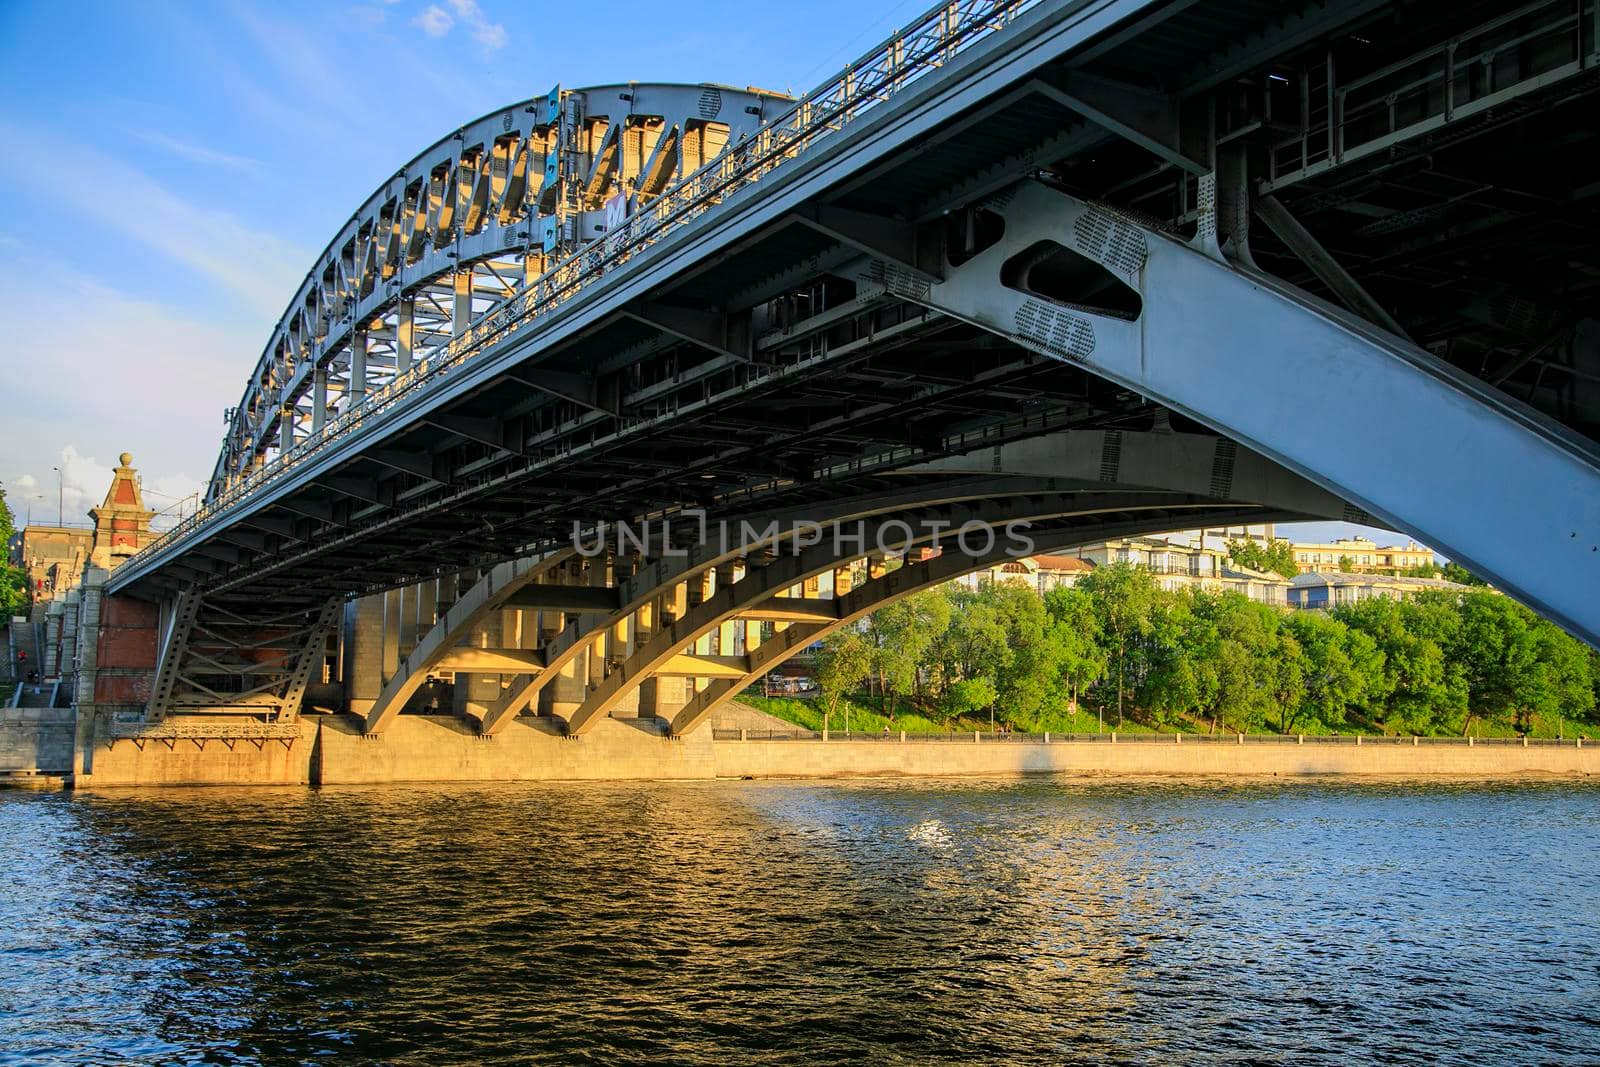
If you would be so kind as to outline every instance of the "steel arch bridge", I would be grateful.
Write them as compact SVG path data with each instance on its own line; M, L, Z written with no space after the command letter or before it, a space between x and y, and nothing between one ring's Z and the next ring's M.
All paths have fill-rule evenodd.
M1600 265L1600 188L1576 161L1596 147L1600 15L1593 0L1504 5L1362 0L1266 5L1238 0L957 0L930 10L801 99L715 86L620 85L552 93L472 122L418 156L370 197L314 264L249 377L200 512L109 578L108 593L160 603L161 635L148 702L105 707L147 719L207 713L289 720L308 702L361 715L371 734L428 700L429 678L454 673L453 705L490 737L519 713L554 714L574 733L627 710L683 732L784 657L887 600L995 561L949 534L967 520L1030 520L1041 547L1210 523L1314 516L1386 523L1438 546L1593 643L1600 635L1600 326L1592 312ZM573 531L693 514L716 524L805 519L822 540L787 534L757 546L679 535L586 557L571 548ZM909 542L903 568L834 531L896 522L947 531Z

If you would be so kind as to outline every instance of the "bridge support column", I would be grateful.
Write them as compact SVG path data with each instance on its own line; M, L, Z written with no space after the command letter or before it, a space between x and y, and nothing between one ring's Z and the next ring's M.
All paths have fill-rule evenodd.
M473 271L468 268L456 272L453 277L453 293L451 327L452 337L463 335L470 325L472 317L472 299Z
M352 601L345 606L345 636L343 676L346 709L354 714L366 715L383 690L384 595L378 594Z
M398 302L396 314L396 374L403 374L411 368L414 358L415 298L407 296Z
M328 368L323 365L317 367L313 374L313 391L312 424L311 429L313 434L320 432L325 424L327 415L328 399Z
M71 768L75 783L81 781L82 776L92 773L95 739L100 727L101 714L99 702L96 698L96 686L99 663L99 637L101 625L101 612L104 599L103 584L109 573L99 567L87 567L80 588L78 636L82 647L73 681L73 704L76 710L73 754Z
M659 719L670 722L673 716L680 710L687 699L687 679L675 677L662 677L658 676L646 680L640 687L638 697L638 719Z
M349 376L346 388L347 401L345 410L349 410L363 402L367 392L367 372L368 334L365 327L359 327L351 331L349 365Z
M457 672L454 690L454 711L457 716L481 722L488 710L501 695L500 675L480 672ZM468 641L469 645L480 648L496 648L504 646L502 621L499 612L490 614L472 628Z
M403 591L399 589L390 589L383 594L383 617L381 669L385 682L398 671L402 619Z

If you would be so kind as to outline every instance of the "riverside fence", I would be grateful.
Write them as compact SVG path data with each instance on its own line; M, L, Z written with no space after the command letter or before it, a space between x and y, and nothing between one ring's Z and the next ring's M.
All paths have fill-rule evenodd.
M1098 744L1179 745L1183 744L1224 745L1256 745L1435 746L1585 747L1585 738L1473 737L1271 734L1215 733L1025 733L953 732L949 734L910 734L905 732L841 731L816 731L797 728L792 730L715 728L712 736L714 741L785 741L872 742L896 744Z

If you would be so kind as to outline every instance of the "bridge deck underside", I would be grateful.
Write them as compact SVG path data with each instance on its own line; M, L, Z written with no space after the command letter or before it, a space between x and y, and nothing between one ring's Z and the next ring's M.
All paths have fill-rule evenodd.
M291 498L242 524L248 533L221 534L210 584L219 600L322 599L358 588L377 588L507 557L527 545L570 541L574 525L629 518L687 503L725 514L817 504L880 485L894 468L963 448L961 431L987 427L994 444L1050 426L1149 426L1154 410L1140 399L983 332L920 310L884 301L866 322L849 324L837 334L840 353L797 368L735 362L679 345L670 362L678 377L704 375L703 393L724 395L718 403L608 441L603 439L612 417L578 417L594 425L594 442L573 459L543 457L539 445L514 440L535 437L542 392L509 375L443 414L401 431L383 443L381 458L352 458L336 476L308 484ZM428 464L428 476L391 468L389 450ZM858 325L888 335L878 340L851 336ZM593 347L605 352L611 340L601 333Z
M942 260L986 239L977 205L1019 179L1042 173L1080 198L1115 205L1186 237L1201 220L1199 171L1240 145L1255 179L1332 254L1336 270L1311 265L1273 226L1251 226L1247 246L1262 266L1315 294L1338 298L1340 271L1428 350L1593 438L1598 377L1583 339L1600 271L1595 182L1569 159L1594 146L1593 3L1576 5L1572 74L1556 76L1562 30L1544 31L1540 4L1495 47L1504 106L1431 126L1425 93L1411 115L1388 116L1389 136L1318 126L1319 93L1350 110L1414 53L1500 16L1502 5L1421 3L1405 7L1366 0L1298 5L1172 3L1130 5L1128 16L1095 38L1055 50L964 97L953 65L949 92L918 91L861 130L835 134L860 164L781 179L766 217L748 189L723 214L746 221L722 234L708 219L697 257L668 274L638 269L561 320L577 324L488 349L454 386L448 375L429 399L383 415L332 454L255 494L166 555L117 579L140 596L201 587L215 604L304 603L464 570L571 539L572 526L697 506L728 515L816 505L885 485L895 471L942 456L1076 427L1205 428L1083 368L1034 354L1004 337L931 311L919 297ZM1133 132L1087 107L1110 87L1107 107L1132 99L1158 118ZM897 141L887 131L938 104L939 115ZM1486 101L1488 90L1461 82L1445 107ZM1339 141L1347 158L1315 160L1317 138Z

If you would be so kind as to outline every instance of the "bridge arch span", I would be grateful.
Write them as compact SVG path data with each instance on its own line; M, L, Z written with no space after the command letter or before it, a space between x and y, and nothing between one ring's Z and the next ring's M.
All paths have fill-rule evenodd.
M1261 515L1336 518L1346 505L1328 491L1220 438L1183 432L1064 431L909 468L889 489L817 506L763 513L753 529L770 522L779 532L778 544L792 543L801 523L837 524L864 520L863 528L893 521L1004 522L1116 514L1124 532L1154 532L1176 522L1210 524L1220 514L1232 521L1260 521ZM607 656L595 645L609 641L628 652L589 680L608 710L677 652L657 648L647 666L635 660L643 646L689 625L683 612L704 614L686 591L717 571L723 586L747 553L736 539L742 515L725 520L736 538L689 546L682 555L614 560L584 569L574 549L502 563L490 569L401 657L372 706L362 708L368 732L380 732L405 706L425 680L451 658L490 612L512 604L541 605L560 613L558 630L540 648L535 669L517 674L485 712L481 729L490 734L539 701L541 692L581 657ZM790 584L799 584L842 564L823 557L814 570L799 574ZM691 643L708 632L703 627L676 644ZM708 626L720 626L734 616L719 616ZM572 592L573 581L591 588ZM746 568L769 579L766 569ZM578 705L590 707L588 691Z
M1595 444L1592 310L1562 305L1595 269L1581 168L1544 167L1543 273L1507 284L1506 255L1533 241L1517 212L1390 183L1440 154L1457 176L1494 179L1507 142L1527 150L1554 126L1597 137L1573 116L1594 90L1594 37L1554 0L1527 11L1575 51L1559 70L1528 66L1510 95L1419 118L1380 143L1340 120L1274 110L1284 101L1373 88L1336 62L1353 30L1378 19L1358 63L1392 61L1396 79L1430 71L1461 33L1456 14L1382 2L1198 5L1157 0L980 0L932 9L767 122L771 95L690 87L650 105L646 85L562 94L477 121L431 148L369 200L308 276L252 376L203 510L108 579L108 593L165 602L172 629L200 633L197 662L195 702L243 694L290 715L301 663L286 634L315 633L329 600L481 578L485 612L519 596L572 607L541 648L466 649L476 608L452 609L399 682L387 642L380 727L435 656L511 668L589 656L575 711L640 649L606 639L625 607L612 586L552 594L516 562L567 545L570 528L697 508L728 515L832 514L863 493L903 490L908 514L959 479L1055 478L1057 494L1184 494L1195 518L1230 511L1382 522L1437 546L1593 642L1600 638L1600 453ZM615 229L599 211L613 196L648 195L657 173L637 149L712 109L751 131ZM1455 226L1500 235L1489 255L1452 250L1465 307L1425 292L1427 233L1448 241ZM621 567L641 594L669 584L648 558ZM564 191L547 213L535 138ZM1311 230L1353 240L1347 270ZM529 287L548 240L568 254ZM1552 297L1520 326L1501 311ZM1306 154L1355 136L1346 159ZM409 615L400 644L437 617ZM1261 170L1260 150L1299 127ZM1329 307L1311 291L1332 293L1356 314ZM516 690L546 685L531 669Z
M708 84L629 83L574 89L553 88L548 95L514 103L461 126L403 164L368 197L318 256L275 326L236 406L228 413L228 430L207 491L208 501L363 401L369 394L424 363L491 308L520 293L552 263L605 233L608 201L624 214L644 208L674 182L714 158L730 143L749 137L789 101L780 94Z
M981 497L966 494L952 503L938 500L783 529L775 540L749 544L715 541L654 558L609 554L583 563L573 550L499 565L488 572L417 642L366 714L366 733L382 733L433 670L463 661L459 649L473 639L482 620L494 610L539 605L555 612L559 629L527 654L525 670L511 672L502 653L486 667L504 680L499 697L485 709L480 730L491 735L538 702L540 692L584 659L587 680L578 680L582 694L569 718L570 729L580 732L699 639L754 611L771 613L786 590L814 585L819 576L884 553L880 543L916 549L940 544L938 531L958 531L973 523L1000 529L981 559L999 561L1026 548L1004 537L1005 524L1020 523L1019 536L1032 538L1035 523L1053 547L1061 544L1057 527L1070 527L1082 544L1108 528L1120 533L1146 532L1196 521L1256 521L1293 514L1183 493L1144 490L1055 491L1023 478L1009 496L1003 480Z

